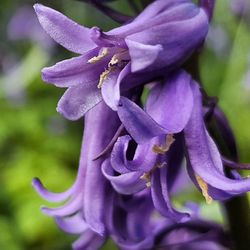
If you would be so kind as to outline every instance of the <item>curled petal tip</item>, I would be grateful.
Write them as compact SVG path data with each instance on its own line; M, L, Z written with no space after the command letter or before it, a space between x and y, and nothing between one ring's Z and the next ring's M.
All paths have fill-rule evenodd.
M41 182L39 178L38 177L34 177L32 180L32 185L34 188L38 185L41 185Z
M41 4L37 3L33 5L34 10L37 11L39 8Z

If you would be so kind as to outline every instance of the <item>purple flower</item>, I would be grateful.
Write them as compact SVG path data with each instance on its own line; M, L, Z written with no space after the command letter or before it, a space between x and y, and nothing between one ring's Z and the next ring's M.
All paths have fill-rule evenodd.
M150 90L149 96L145 107L145 111L125 97L121 97L118 113L120 119L129 133L138 144L138 148L149 148L148 155L153 152L161 156L168 153L169 149L174 142L171 138L177 133L181 133L185 140L185 148L187 152L187 162L189 174L192 180L195 184L202 192L208 203L214 199L223 200L236 195L244 193L250 190L250 178L243 179L236 174L232 179L226 177L220 154L214 142L207 132L203 119L202 97L198 86L185 71L178 71L167 77L169 78L163 80L162 84L158 83ZM141 172L148 173L155 172L154 165L146 164L138 168ZM166 178L158 177L157 187L165 185ZM156 193L159 200L160 189ZM165 176L167 171L163 169L160 170L165 172ZM160 166L165 161L160 161ZM182 139L176 137L176 141ZM165 136L167 141L162 140Z
M56 208L47 208L43 207L42 210L45 214L55 217L57 222L59 222L59 226L64 228L65 222L73 220L78 222L73 225L73 229L65 229L73 232L74 233L84 233L87 226L87 228L103 236L106 234L105 217L106 212L109 202L109 197L112 196L112 190L108 182L102 174L101 169L101 165L104 159L93 160L107 145L115 133L120 123L116 113L111 110L102 102L99 104L86 114L85 120L84 137L81 153L78 174L75 183L66 191L62 193L52 193L46 190L38 179L34 179L33 184L34 187L42 197L49 201L56 202L67 201L63 206ZM107 130L103 128L103 124L108 124L108 128ZM78 227L75 230L74 226Z
M172 250L177 249L198 249L223 249L223 246L227 246L228 240L226 235L222 228L218 225L209 221L201 220L198 216L194 216L190 221L181 223L176 223L161 216L156 213L148 193L141 193L130 197L120 196L116 196L113 201L112 207L113 207L112 217L109 224L111 237L119 247L120 249L125 250L150 249L168 249Z
M70 20L59 12L37 3L34 7L41 25L54 40L69 50L83 55L67 60L63 61L49 68L44 68L42 72L44 81L52 83L59 87L67 87L67 90L59 102L58 107L58 111L63 114L66 118L74 120L79 118L103 99L112 109L117 110L117 105L120 99L120 87L123 92L143 83L154 76L157 70L158 75L163 74L182 64L202 42L207 34L208 26L208 19L204 10L193 4L191 0L157 0L150 5L137 17L131 22L125 25L107 32L102 32L100 28L95 27L91 29L81 26Z

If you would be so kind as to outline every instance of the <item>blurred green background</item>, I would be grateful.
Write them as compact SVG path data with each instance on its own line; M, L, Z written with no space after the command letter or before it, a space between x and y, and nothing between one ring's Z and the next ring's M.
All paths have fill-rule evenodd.
M40 29L32 9L33 1L1 0L0 7L0 107L1 112L0 129L0 250L23 250L27 249L40 250L50 249L57 250L70 249L70 244L77 237L66 235L57 228L52 219L42 214L39 208L42 204L49 205L37 195L31 186L32 177L39 177L50 190L57 191L63 191L72 184L76 175L82 135L82 121L70 122L61 117L55 110L57 102L64 91L42 82L40 71L44 66L52 65L57 61L71 57L71 53L53 43ZM250 25L248 21L247 10L243 17L236 16L230 9L228 0L221 0L217 3L215 15L200 63L202 80L206 90L210 95L219 97L219 104L226 113L236 135L242 162L250 162L250 42ZM88 5L77 1L63 0L61 1L41 1L39 2L59 10L74 20L87 26L99 26L105 30L118 25ZM187 199L201 204L203 216L223 223L223 217L218 204L206 205L201 195L196 191L190 188L174 197L174 202L177 207L181 206ZM131 14L126 1L122 0L112 4L116 8ZM110 244L104 249L115 249Z

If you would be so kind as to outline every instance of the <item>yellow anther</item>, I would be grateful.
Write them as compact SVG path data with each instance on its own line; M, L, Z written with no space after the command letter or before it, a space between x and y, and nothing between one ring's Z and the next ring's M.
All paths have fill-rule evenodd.
M149 172L147 172L145 173L139 178L146 181L146 185L148 189L149 188L151 187L151 173Z
M110 68L108 69L107 69L103 72L102 73L100 76L98 86L97 84L97 88L99 88L99 90L102 86L104 82L107 78L112 69Z
M205 199L207 204L211 204L213 200L213 199L208 193L208 186L207 184L199 175L195 174L195 177L200 188L201 188L202 194L203 195Z
M95 56L88 60L88 63L95 63L99 61L107 55L108 55L109 51L108 48L103 48L101 52L98 56Z
M156 163L153 167L149 172L146 172L139 178L146 181L146 185L148 189L149 188L151 187L151 176L154 171L158 168L161 168L167 165L166 162L161 162L163 163Z
M169 149L172 144L175 140L172 134L168 134L166 137L166 139L165 144L161 146L157 145L154 145L152 149L154 153L159 154L165 154Z
M119 60L118 56L115 54L111 59L108 65L110 67L114 66L114 65L118 64Z

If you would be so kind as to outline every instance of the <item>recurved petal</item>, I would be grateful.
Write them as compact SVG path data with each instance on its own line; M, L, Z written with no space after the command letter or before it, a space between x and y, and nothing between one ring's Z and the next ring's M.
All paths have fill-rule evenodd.
M184 71L178 71L166 78L162 84L160 83L156 84L150 92L146 105L146 112L159 124L165 129L173 133L177 133L183 130L187 123L191 115L193 106L193 95L192 90L190 85L191 81L191 76Z
M40 23L44 30L58 43L63 46L67 49L73 52L81 54L95 47L95 45L90 38L90 29L84 27L71 20L59 12L51 8L44 6L40 4L35 4L34 7Z
M71 234L80 234L84 232L84 231L88 229L88 225L86 223L83 219L81 213L78 213L74 215L69 217L63 217L65 218L59 217L55 217L55 220L58 226L64 231Z
M58 217L64 216L68 216L72 215L78 211L80 209L82 201L82 195L80 194L78 194L73 197L65 204L59 207L55 208L42 207L41 209L46 215L51 216L60 216Z
M112 150L110 160L113 169L119 173L123 174L132 171L138 171L147 172L151 170L149 169L152 169L156 162L157 156L158 155L154 153L152 149L154 144L158 144L158 141L154 140L150 141L150 143L146 143L142 144L136 146L135 152L133 152L134 150L129 147L129 143L130 143L132 139L130 136L126 135L125 136L119 137ZM128 154L131 154L129 153L133 154L133 158L132 159L128 158Z
M105 70L105 66L106 66L110 58L108 57L94 63L89 63L88 60L92 58L97 55L98 55L99 49L97 48L92 50L81 56L65 60L55 64L54 66L48 67L43 68L42 73L42 77L45 82L51 83L58 87L69 87L83 85L93 85L97 86L101 73Z
M124 125L126 129L136 142L140 144L143 143L147 142L152 139L152 138L163 134L167 134L169 131L166 130L155 122L152 118L137 105L125 97L121 97L118 108L118 114L120 119Z
M126 194L127 195L136 193L146 188L145 181L144 181L140 179L143 173L141 171L124 173L119 175L116 175L114 170L113 170L109 160L107 160L103 163L102 167L102 171L105 177L109 180L116 191L122 194Z
M75 250L98 250L104 243L106 239L106 238L101 236L89 229L90 230L85 231L72 245L72 248Z
M85 115L85 113L101 102L102 98L100 90L94 85L83 85L79 86L74 86L69 88L64 94L61 98L58 103L57 110L60 113L66 118L70 120L76 120L80 118Z
M148 67L154 63L157 59L161 51L163 51L163 47L159 44L153 45L145 44L128 38L124 40L126 41L126 43L129 48L129 52L131 59L132 65L131 63L131 68L132 72L136 72L144 69Z
M188 153L191 166L195 174L201 177L203 181L214 188L232 195L240 194L246 192L250 190L250 178L240 179L231 179L225 176L223 169L223 166L220 154L214 142L206 130L203 119L202 106L202 101L201 94L197 85L193 84L194 101L194 106L192 114L190 119L184 131L185 141ZM208 193L211 197L212 193L210 193L208 188ZM218 197L212 197L216 199Z
M51 192L46 189L38 178L34 178L32 182L32 185L41 197L48 201L55 202L61 202L69 198L72 193L73 193L75 188L75 184L70 188L64 192L58 193Z
M167 167L166 166L156 170L153 174L151 180L152 184L151 191L152 198L155 208L164 216L168 218L172 219L176 221L181 221L185 220L189 218L189 215L186 213L182 213L174 209L172 206L169 194L169 189L167 179L168 175L167 171Z

